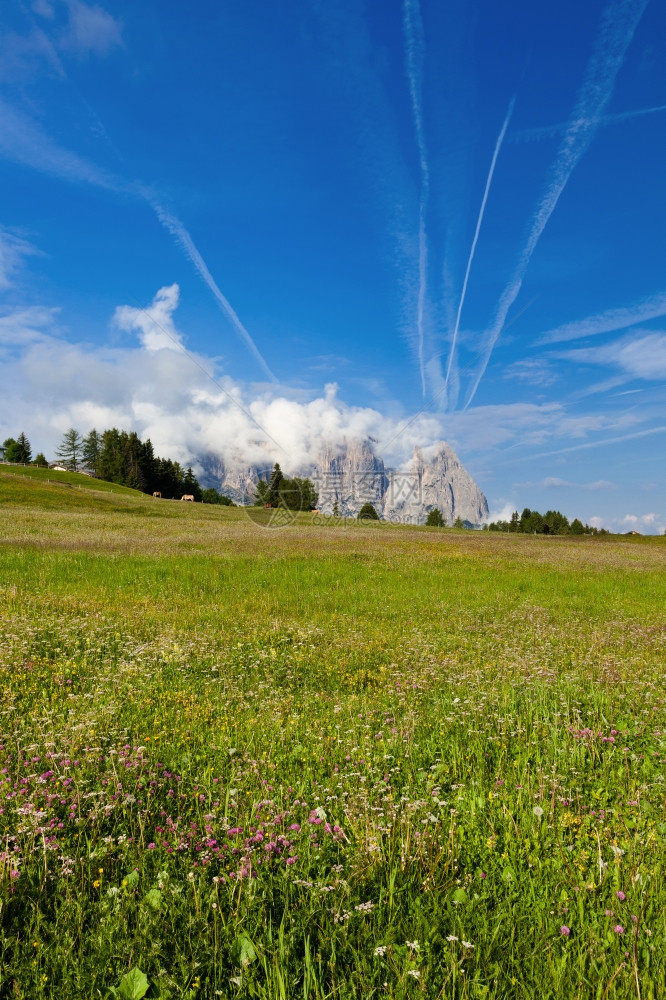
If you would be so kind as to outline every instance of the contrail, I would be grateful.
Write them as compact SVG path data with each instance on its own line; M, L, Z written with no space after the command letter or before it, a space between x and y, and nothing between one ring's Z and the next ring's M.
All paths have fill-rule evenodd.
M425 219L429 192L429 172L423 126L422 105L422 93L424 50L424 35L419 0L404 0L403 9L403 27L405 42L406 71L409 87L419 156L421 177L421 189L419 205L419 286L417 304L417 317L418 357L422 386L422 393L424 397L426 391L424 357L424 319L427 285L428 250Z
M612 94L616 78L648 0L611 0L603 15L601 30L588 66L575 109L560 146L546 190L532 218L526 243L512 277L502 294L494 320L488 334L488 340L480 367L463 409L468 409L483 376L509 310L519 294L526 271L544 229L574 169L594 138L600 118Z
M50 174L70 182L81 181L100 188L118 193L129 194L151 205L161 222L185 252L216 299L222 310L232 323L270 380L277 381L240 319L217 285L189 234L181 222L158 203L153 192L139 182L127 182L66 148L58 145L37 125L15 112L0 98L0 150L10 159L27 165L43 173Z
M515 100L515 95L510 102L507 114L496 142L483 196L463 283L451 344L444 386L448 386L452 366L454 358L461 316L464 304L469 277L487 201L498 157L514 108Z
M615 308L585 319L571 322L544 333L535 343L542 345L573 340L623 329L666 315L666 293L659 293L629 307Z
M231 321L237 331L269 379L274 382L278 381L256 346L252 338L235 311L216 283L190 235L178 218L173 215L156 202L150 202L161 224L168 230L190 259L200 276L211 291L222 311Z
M507 137L507 142L514 143L555 137L564 132L569 127L569 123L565 122L547 126L543 126L511 132ZM596 120L595 124L599 126L607 126L620 123L659 112L666 111L666 105L652 107L602 116Z

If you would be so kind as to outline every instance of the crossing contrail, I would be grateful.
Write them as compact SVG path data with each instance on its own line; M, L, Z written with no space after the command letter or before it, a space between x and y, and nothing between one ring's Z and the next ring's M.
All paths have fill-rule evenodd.
M573 113L561 142L557 156L551 168L549 182L532 218L527 239L514 272L500 299L494 320L490 328L483 358L464 407L468 409L484 374L494 347L504 325L509 310L519 294L525 274L540 238L574 169L594 138L601 117L612 95L616 77L624 61L625 55L649 0L611 0L603 14L601 30L597 39Z
M569 126L568 122L551 125L537 127L515 131L508 134L506 142L515 143L538 140L544 138L553 138L563 133ZM606 126L620 123L659 112L666 111L666 104L652 107L602 116L596 124L600 126Z

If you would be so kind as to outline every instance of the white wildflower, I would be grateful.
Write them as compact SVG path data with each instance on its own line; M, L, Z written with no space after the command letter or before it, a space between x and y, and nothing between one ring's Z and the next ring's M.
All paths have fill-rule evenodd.
M408 971L408 975L409 975L417 979L420 978L420 971L413 969Z
M542 807L537 805L533 807L533 813L537 818L541 818L543 815L544 811Z
M379 945L374 950L374 955L377 957L383 957L386 953L387 949L387 945Z
M407 941L405 943L407 947L410 951L420 951L420 946L417 940L412 942Z

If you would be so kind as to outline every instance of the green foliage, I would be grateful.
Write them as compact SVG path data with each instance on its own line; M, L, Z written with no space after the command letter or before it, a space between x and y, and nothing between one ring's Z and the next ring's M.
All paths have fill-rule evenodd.
M81 455L83 467L97 477L100 473L100 460L102 449L102 439L94 428L83 438Z
M241 934L236 939L233 944L231 951L231 959L234 965L238 967L246 967L257 959L257 952L250 938L245 934Z
M47 468L48 464L47 460L42 452L39 452L36 456L34 460L34 464L38 467Z
M219 493L213 488L208 488L201 491L201 497L204 503L225 506L235 506L234 502L228 497Z
M80 465L83 442L80 433L74 428L70 428L63 436L60 446L56 451L56 457L69 469L73 471L77 471Z
M525 508L520 516L515 510L509 521L499 521L488 524L486 530L497 532L504 532L532 534L559 535L573 534L580 535L607 535L608 531L591 527L576 518L570 524L568 518L559 511L549 510L544 514Z
M24 432L21 432L17 439L9 438L4 442L5 452L5 461L10 463L23 464L29 464L32 460L30 443Z
M268 485L265 495L265 502L272 507L278 507L280 500L280 488L284 477L279 463L275 463Z
M254 506L269 506L273 508L281 507L293 511L308 511L316 508L318 500L318 495L313 484L310 479L297 477L287 478L282 472L279 463L275 463L270 479L267 483L261 479L257 482Z
M119 987L117 991L117 996L123 1000L141 1000L146 994L149 987L149 983L145 974L137 967L135 967L121 979Z
M316 508L318 500L318 495L313 484L309 478L301 478L297 477L289 478L283 477L280 483L278 494L278 506L297 511L309 511Z
M459 530L465 528L465 524L463 520L460 516L457 516L454 521L453 527Z
M444 527L445 523L441 511L437 507L428 512L426 520L426 526L437 527Z
M380 520L379 516L373 505L369 502L363 504L358 514L358 520Z
M268 496L269 484L261 479L258 480L256 487L256 493L254 502L255 506L265 506L269 503Z

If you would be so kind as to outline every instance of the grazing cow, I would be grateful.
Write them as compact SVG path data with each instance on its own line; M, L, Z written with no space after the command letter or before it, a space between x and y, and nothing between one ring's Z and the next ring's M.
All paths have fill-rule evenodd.
M152 495L154 499L155 498L161 498L162 496L161 492L157 491L154 491Z
M189 495L183 495L181 498L182 501L187 501L194 502L194 497L195 496L187 494Z

